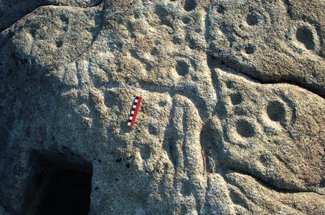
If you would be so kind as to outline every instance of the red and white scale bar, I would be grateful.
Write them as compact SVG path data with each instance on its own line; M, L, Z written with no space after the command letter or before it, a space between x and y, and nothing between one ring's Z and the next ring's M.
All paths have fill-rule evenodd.
M137 96L136 96L133 103L127 125L131 127L132 128L134 126L136 118L137 115L141 104L142 98L143 97Z

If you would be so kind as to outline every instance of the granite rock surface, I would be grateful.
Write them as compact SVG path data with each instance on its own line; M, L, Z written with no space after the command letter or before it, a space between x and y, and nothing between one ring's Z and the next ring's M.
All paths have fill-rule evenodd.
M90 205L81 214L191 214L195 215L226 214L325 214L325 3L321 0L240 0L46 0L0 0L0 214L42 214L47 193L58 172L80 190L85 190ZM134 96L142 96L143 100L134 128L127 127L127 122ZM67 197L66 201L73 206L74 200Z

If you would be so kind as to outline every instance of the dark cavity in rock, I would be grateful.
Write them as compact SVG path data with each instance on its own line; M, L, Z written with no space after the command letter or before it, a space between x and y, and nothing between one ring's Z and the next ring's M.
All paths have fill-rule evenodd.
M245 120L240 120L236 122L236 127L238 134L244 137L253 137L255 134L255 130L253 125L249 122Z
M30 184L26 193L25 198L26 210L24 210L24 214L49 215L60 214L74 214L87 215L89 210L91 189L92 169L92 164L82 158L71 153L46 152L34 152L32 156L33 164L33 173L31 171Z
M281 102L277 101L272 101L268 103L267 109L267 113L270 119L274 121L281 121L285 120L285 116L286 112L284 106Z
M188 74L189 72L189 66L185 61L181 60L179 61L177 61L176 70L179 75L184 76Z
M302 43L308 50L312 50L316 47L315 46L313 39L313 35L310 29L306 28L308 27L303 26L303 27L298 28L296 33L296 37L298 41Z
M184 8L186 11L190 11L195 9L197 5L196 1L194 0L186 0L185 3Z

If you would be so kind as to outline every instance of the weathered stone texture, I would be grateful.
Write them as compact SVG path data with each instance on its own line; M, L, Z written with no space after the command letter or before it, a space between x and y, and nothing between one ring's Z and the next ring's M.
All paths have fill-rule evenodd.
M76 0L18 1L0 0L0 214L39 214L42 210L42 203L53 174L63 169L72 171L71 180L79 174L91 177L89 214L302 214L325 214L325 15L325 3L321 0L297 1L253 0L201 0ZM134 129L128 128L127 121L133 99L135 95L144 97Z

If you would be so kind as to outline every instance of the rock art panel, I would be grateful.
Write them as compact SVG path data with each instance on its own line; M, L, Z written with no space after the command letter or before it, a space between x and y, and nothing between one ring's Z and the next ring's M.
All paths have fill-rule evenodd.
M324 61L321 49L323 38L323 34L318 23L302 16L287 16L294 11L291 1L283 1L265 2L257 0L255 1L213 1L209 8L208 18L209 25L207 29L207 39L209 43L209 50L210 55L216 57L219 61L236 70L240 70L247 75L262 82L268 82L272 83L287 82L297 85L324 96ZM284 2L290 2L289 6Z
M238 168L235 166L240 165L239 169L248 171L252 174L261 179L266 181L277 189L282 189L308 191L314 191L324 194L324 188L320 185L324 179L322 173L324 170L324 146L323 119L321 113L324 107L324 100L315 95L291 85L285 84L278 84L272 85L255 83L243 77L228 73L221 70L215 70L219 83L217 90L222 92L222 98L226 107L227 112L227 116L224 120L225 124L222 127L224 141L223 149L224 159L223 164L231 168Z
M0 53L0 214L35 214L49 207L50 188L65 186L61 191L73 196L78 189L83 193L81 214L324 214L325 124L323 29L321 1L313 0L307 2L318 7L312 9L304 3L289 1L223 1L171 0L155 1L138 0L120 1L56 1L36 2L14 2L0 1L0 21ZM143 99L134 129L126 126L134 96L141 96ZM68 210L75 210L72 203Z

